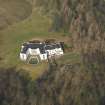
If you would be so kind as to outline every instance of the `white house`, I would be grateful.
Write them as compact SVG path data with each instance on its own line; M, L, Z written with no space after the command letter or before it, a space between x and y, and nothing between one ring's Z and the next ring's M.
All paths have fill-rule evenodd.
M27 42L29 43L24 43L21 47L20 58L22 61L26 61L31 59L29 58L37 58L35 59L39 62L40 61L47 60L49 56L50 59L52 56L60 56L64 54L63 47L62 48L62 43L61 42L57 43L50 44L42 43L31 43Z

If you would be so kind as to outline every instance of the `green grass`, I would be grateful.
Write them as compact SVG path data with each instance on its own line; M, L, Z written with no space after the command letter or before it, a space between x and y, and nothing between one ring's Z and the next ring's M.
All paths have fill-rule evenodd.
M81 59L80 54L78 53L70 52L68 53L67 53L63 56L60 58L59 57L58 63L62 64L66 64L70 63L74 64L72 63L80 63Z
M28 0L0 0L0 29L3 29L9 25L14 23L17 22L18 22L25 19L26 18L30 15L32 11L32 6L26 1Z
M3 58L0 62L0 67L8 67L15 66L19 68L24 68L28 70L33 69L38 69L39 72L41 68L42 69L44 70L46 64L44 63L41 64L33 67L31 67L32 65L30 66L25 63L20 61L19 56L21 44L24 42L34 38L44 39L49 38L54 38L59 39L62 35L62 33L53 33L48 31L50 26L51 26L51 20L48 18L44 16L42 16L36 12L33 12L33 13L30 17L23 21L18 23L13 24L15 25L10 26L6 29L2 31L0 31L0 33L1 39L0 37L1 42L0 47L1 47L0 52L0 57Z
M18 23L13 24L15 25L10 26L6 29L2 31L0 31L0 37L1 35L0 41L1 45L0 43L1 50L0 48L0 57L3 58L0 62L0 67L5 67L7 68L12 66L16 66L18 68L22 68L29 71L29 72L33 78L37 78L40 75L46 70L47 70L47 63L44 62L40 64L36 65L29 65L21 61L20 61L19 57L20 49L22 43L31 39L46 39L50 38L61 39L65 40L64 37L65 39L64 33L60 33L50 32L48 31L51 25L51 20L48 18L44 16L42 16L38 13L35 10L32 15L30 17L23 21ZM72 55L66 54L65 56L60 59L63 61L67 61L72 58L72 56L75 58L77 56Z

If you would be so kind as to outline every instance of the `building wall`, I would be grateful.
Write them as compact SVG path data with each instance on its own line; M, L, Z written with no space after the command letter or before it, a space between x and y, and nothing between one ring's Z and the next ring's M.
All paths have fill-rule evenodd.
M27 50L27 54L34 55L39 55L40 53L40 52L39 48L35 49L28 48L30 49Z
M41 60L47 60L47 53L43 54L41 54L39 55Z
M52 50L47 50L49 56L58 55L63 55L64 53L62 49L61 48L57 48Z
M26 61L27 59L27 58L26 54L20 53L20 58L22 61Z

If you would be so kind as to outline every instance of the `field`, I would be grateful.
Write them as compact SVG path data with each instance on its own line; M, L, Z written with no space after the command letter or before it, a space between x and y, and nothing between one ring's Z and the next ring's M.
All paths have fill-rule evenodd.
M45 62L37 65L29 65L25 63L20 61L19 56L20 48L22 43L31 39L43 39L54 38L58 40L69 42L68 37L65 36L64 33L61 33L49 32L49 28L51 25L51 21L48 17L44 16L42 16L38 13L35 11L34 10L31 16L30 16L25 20L21 22L17 23L16 23L1 31L0 32L1 39L0 40L1 41L0 48L0 67L6 67L16 66L17 68L21 68L30 71L31 75L36 78L38 76L42 73L47 69L47 63Z

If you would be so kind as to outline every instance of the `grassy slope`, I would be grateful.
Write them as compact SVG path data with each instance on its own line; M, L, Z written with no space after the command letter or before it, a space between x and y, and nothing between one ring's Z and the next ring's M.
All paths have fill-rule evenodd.
M3 29L9 25L13 24L15 22L19 22L20 20L24 20L25 19L31 14L32 10L32 6L25 0L0 0L0 29Z

